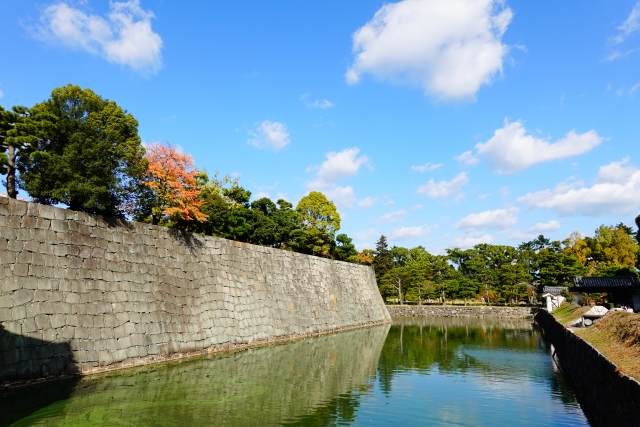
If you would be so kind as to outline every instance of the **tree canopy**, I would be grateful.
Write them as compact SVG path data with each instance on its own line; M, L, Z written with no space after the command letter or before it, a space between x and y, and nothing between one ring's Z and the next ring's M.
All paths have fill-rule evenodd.
M334 203L328 200L324 194L316 191L311 191L308 195L304 196L298 203L296 209L301 227L296 233L296 238L292 243L292 247L299 252L326 257L330 257L335 248L335 234L340 228L340 216Z
M147 165L142 177L142 182L150 191L144 193L145 197L141 199L135 216L140 220L150 218L152 224L157 225L163 220L167 222L174 221L190 222L195 221L204 221L208 218L199 208L205 203L197 198L202 190L198 188L196 179L198 172L195 168L192 156L181 153L173 146L166 144L154 143L146 147L146 155Z
M143 159L144 152L138 132L138 121L114 102L99 96L89 89L83 89L78 86L69 85L52 90L51 98L30 108L28 122L43 120L48 122L48 126L30 126L39 131L27 136L37 138L37 142L31 146L32 152L18 164L21 185L35 201L45 204L64 204L75 210L111 216L124 217L127 206L135 202L139 192L140 178L145 166Z

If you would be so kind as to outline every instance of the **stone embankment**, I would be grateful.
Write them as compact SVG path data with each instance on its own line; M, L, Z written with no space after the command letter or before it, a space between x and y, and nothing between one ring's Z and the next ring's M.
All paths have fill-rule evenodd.
M554 347L554 357L558 362L563 372L575 386L577 396L583 410L593 425L600 426L638 426L640 422L640 383L634 379L621 373L618 367L585 341L566 328L545 310L540 310L535 318Z
M388 305L387 308L391 316L396 317L418 317L422 316L445 317L460 317L483 318L532 318L537 309L528 307L508 307L486 306L467 306L403 305Z
M211 237L195 235L146 224L104 219L87 214L0 197L0 382L10 382L53 377L64 374L87 373L152 362L181 356L322 333L390 321L390 316L379 294L372 268Z

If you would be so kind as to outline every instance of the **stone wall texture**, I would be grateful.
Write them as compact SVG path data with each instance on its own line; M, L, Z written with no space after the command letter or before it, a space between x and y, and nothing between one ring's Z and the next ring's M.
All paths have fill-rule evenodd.
M68 374L93 372L179 356L390 321L390 316L378 291L372 269L368 267L210 237L191 234L145 224L106 219L82 213L0 197L0 382L11 382Z
M617 366L609 360L588 343L563 326L550 314L544 310L540 310L535 318L554 347L554 357L559 363L564 374L574 384L579 403L593 426L640 426L640 383L634 379L621 373Z
M423 316L444 317L460 317L483 318L532 318L537 309L529 307L507 307L485 306L470 306L414 305L389 305L387 308L392 317L419 317Z

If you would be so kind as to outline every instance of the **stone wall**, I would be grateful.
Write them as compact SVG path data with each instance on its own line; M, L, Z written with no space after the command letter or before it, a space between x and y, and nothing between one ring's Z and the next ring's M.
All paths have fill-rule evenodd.
M386 307L392 317L418 317L422 316L445 317L461 317L484 318L533 318L533 315L537 309L528 307L507 307L485 306L468 306L416 305L391 305Z
M546 311L540 309L535 318L554 347L554 357L559 362L563 372L575 386L577 396L582 408L592 425L599 426L637 426L640 422L640 383L634 379L621 373L616 365L609 360L588 343L567 329Z
M66 374L91 372L190 354L389 321L390 317L379 294L372 268L216 238L190 234L151 225L107 219L77 212L0 197L0 382L14 381Z

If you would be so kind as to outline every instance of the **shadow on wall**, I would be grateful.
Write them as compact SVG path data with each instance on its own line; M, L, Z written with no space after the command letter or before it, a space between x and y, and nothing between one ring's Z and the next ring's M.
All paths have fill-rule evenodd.
M191 254L194 254L196 249L201 250L205 246L202 240L197 238L197 234L175 229L169 229L169 234L181 244L187 248Z
M5 385L14 382L25 382L36 379L45 378L52 380L57 379L61 382L59 387L30 388L29 399L40 403L35 406L25 401L24 396L18 397L19 391L12 391L0 392L0 425L9 425L57 401L65 399L70 395L79 379L75 376L62 380L65 376L75 374L77 370L69 342L54 342L46 341L13 333L7 330L4 325L0 324L0 384Z
M73 360L73 356L69 342L48 341L13 333L7 330L4 325L0 324L0 382L4 383L29 380L75 374L78 370Z

